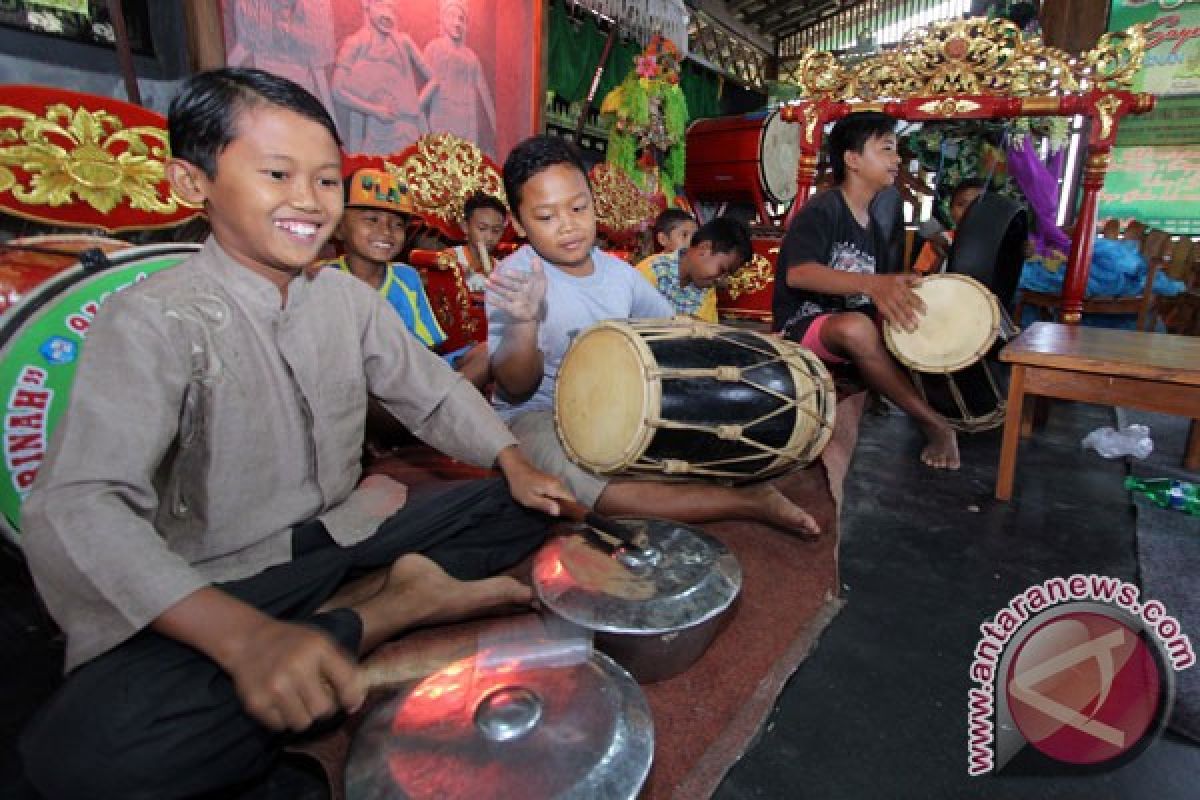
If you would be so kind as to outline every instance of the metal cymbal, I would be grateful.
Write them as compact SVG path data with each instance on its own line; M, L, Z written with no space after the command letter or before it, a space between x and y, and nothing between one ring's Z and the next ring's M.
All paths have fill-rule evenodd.
M348 800L523 798L634 799L648 774L653 751L653 726L649 708L640 688L625 671L602 653L594 653L587 661L568 667L523 666L519 659L499 664L482 652L452 664L425 678L400 686L394 698L370 712L352 742L345 777Z
M620 520L649 544L644 548L625 546L609 553L579 536L559 537L548 542L535 557L533 583L545 608L579 626L594 631L596 646L617 660L641 683L650 683L680 674L702 655L718 631L721 619L739 594L743 574L734 554L721 542L700 529L663 519Z

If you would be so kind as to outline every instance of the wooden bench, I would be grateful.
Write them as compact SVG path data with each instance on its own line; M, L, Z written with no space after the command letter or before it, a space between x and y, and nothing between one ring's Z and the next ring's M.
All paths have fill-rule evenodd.
M995 494L997 500L1011 499L1019 438L1032 433L1032 414L1025 402L1027 396L1058 398L1098 404L1130 407L1192 418L1183 466L1194 471L1200 467L1200 338L1036 322L1002 350L999 358L1012 365L1005 424Z

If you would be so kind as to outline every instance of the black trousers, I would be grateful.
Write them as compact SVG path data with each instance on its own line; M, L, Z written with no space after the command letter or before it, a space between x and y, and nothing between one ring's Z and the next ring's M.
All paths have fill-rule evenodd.
M294 736L268 731L244 712L230 677L203 653L147 629L121 645L74 670L25 730L20 744L27 777L47 798L161 799L199 796L248 781L264 773ZM354 654L363 634L358 614L346 608L316 615L315 611L347 580L388 565L405 553L422 552L460 580L490 576L522 560L543 542L550 518L514 503L502 479L468 482L439 493L410 499L408 505L384 523L373 537L351 548L338 547L318 521L295 529L293 536L294 559L249 578L220 585L223 590L277 618L319 627Z

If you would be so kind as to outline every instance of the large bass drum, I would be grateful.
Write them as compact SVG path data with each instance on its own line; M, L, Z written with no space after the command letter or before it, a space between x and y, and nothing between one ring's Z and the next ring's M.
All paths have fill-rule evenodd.
M105 298L159 271L175 265L200 249L199 245L169 244L133 247L119 251L98 263L80 263L62 271L27 293L0 318L0 395L6 400L3 443L4 462L0 470L0 534L19 544L20 507L40 468L50 438L69 400L79 354L92 321Z
M578 335L561 363L555 400L555 423L564 448L573 461L595 473L659 479L711 479L733 482L763 479L810 463L818 457L832 433L836 397L830 376L817 357L806 349L777 337L689 320L609 321L595 324Z
M764 202L781 205L789 204L797 195L797 169L799 154L798 126L784 121L777 110L729 117L702 119L691 124L686 133L687 159L685 178L685 193L691 202L730 202L761 206Z
M47 234L13 239L0 244L0 315L16 304L24 295L53 276L79 263L81 254L88 250L108 254L131 247L129 243L122 240L86 234Z

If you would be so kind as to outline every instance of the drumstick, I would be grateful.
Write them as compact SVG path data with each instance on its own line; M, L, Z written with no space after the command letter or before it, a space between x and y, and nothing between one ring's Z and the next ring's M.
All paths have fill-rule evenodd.
M459 663L472 672L488 672L502 667L524 669L557 668L577 665L589 659L592 652L592 632L555 615L530 614L517 618L507 618L487 623L483 629L459 630L448 639L425 641L408 648L397 658L377 657L358 668L358 682L366 692L384 690L425 678Z
M647 535L625 524L601 515L574 501L558 500L562 515L572 521L589 526L608 543L617 546L626 545L639 549L645 549L649 543Z

